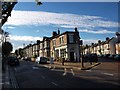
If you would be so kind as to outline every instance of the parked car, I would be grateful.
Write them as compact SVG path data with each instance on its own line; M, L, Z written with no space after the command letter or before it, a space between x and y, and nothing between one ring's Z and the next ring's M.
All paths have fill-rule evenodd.
M114 59L115 54L112 54L107 58Z
M120 61L120 54L118 54L114 56L114 59Z
M91 53L93 54L87 54L83 56L83 61L86 62L90 62L92 65L92 62L98 62L98 58L96 53Z
M108 58L110 55L111 54L106 54L106 58Z
M8 57L7 61L8 59L8 65L12 66L19 65L19 59L16 57L11 56L9 57Z
M40 64L41 63L47 63L47 62L49 59L45 57L37 57L35 61L35 62Z
M25 59L23 60L27 61L31 61L31 58L29 57L25 57Z
M96 53L92 53L91 55L90 53L90 62L98 62L98 58Z
M83 56L83 60L84 62L88 62L89 60L90 54L86 54L84 55Z
M103 56L103 54L101 54L97 56L99 57L97 58L102 58Z

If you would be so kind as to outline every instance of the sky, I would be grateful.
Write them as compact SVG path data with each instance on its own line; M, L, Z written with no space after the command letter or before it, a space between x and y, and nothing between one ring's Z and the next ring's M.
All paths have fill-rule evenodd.
M43 2L43 5L39 6L34 2L20 2L18 3L17 3L13 10L11 14L11 17L8 18L8 20L2 28L6 31L10 33L10 40L14 47L14 50L18 48L24 47L23 46L23 44L27 45L32 42L33 43L35 43L37 39L38 40L42 40L43 35L44 36L48 36L48 37L52 36L52 32L55 31L57 31L59 27L60 32L62 33L66 31L74 31L74 28L77 27L80 34L79 34L84 43L85 44L89 44L97 42L99 40L100 40L104 41L106 37L115 37L115 32L119 31L118 30L118 3L116 2Z

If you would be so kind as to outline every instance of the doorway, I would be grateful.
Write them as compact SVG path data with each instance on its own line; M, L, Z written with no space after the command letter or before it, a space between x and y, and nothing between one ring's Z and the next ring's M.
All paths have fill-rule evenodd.
M74 59L74 52L70 52L70 61L72 61L73 63Z

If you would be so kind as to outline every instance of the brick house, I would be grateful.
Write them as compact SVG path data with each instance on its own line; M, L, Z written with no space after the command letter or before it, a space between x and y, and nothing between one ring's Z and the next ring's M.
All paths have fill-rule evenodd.
M116 54L120 54L120 32L116 32L116 36L117 40L115 47L116 45Z
M62 57L60 58L65 58L65 60L75 61L79 61L80 59L80 46L79 48L80 44L80 40L79 33L77 30L77 28L75 28L75 31L67 31L63 33L60 34L60 32L58 29L58 34L55 32L53 32L53 36L51 37L50 44L50 53L51 57L55 58L54 59L58 58Z
M40 55L38 56L45 57L50 57L50 38L48 37L43 37L43 41L40 42L40 48L39 53Z
M117 38L113 37L112 38L105 41L104 46L104 53L107 54L116 54L116 50L115 45L117 41Z
M34 45L33 43L33 55L35 55L39 56L40 44L39 43L35 43Z
M34 45L31 44L27 45L27 46L23 48L24 56L25 57L32 57L33 55L33 46Z
M43 40L38 43L28 45L25 47L24 48L25 56L30 57L34 56L32 55L37 55L43 57L49 57L47 58L53 57L53 59L60 58L65 58L65 60L74 61L80 61L80 40L79 31L78 33L77 28L75 28L75 31L67 31L60 34L60 32L58 29L58 33L54 31L55 32L53 32L51 37L43 37Z

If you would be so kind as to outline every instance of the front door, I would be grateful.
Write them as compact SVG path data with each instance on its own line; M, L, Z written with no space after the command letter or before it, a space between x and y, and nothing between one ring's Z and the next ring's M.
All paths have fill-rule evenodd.
M74 52L70 52L70 61L74 61Z

